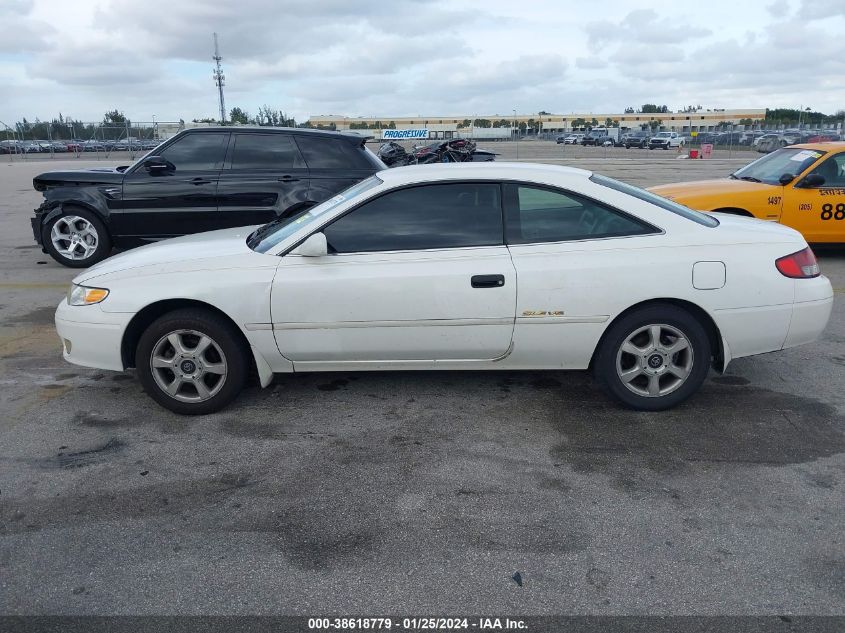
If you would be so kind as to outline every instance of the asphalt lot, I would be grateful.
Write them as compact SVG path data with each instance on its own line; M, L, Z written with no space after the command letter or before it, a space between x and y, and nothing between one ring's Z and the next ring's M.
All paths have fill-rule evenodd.
M822 250L820 264L838 290L833 317L823 339L813 345L732 363L726 376L711 375L700 393L677 410L656 414L626 412L604 397L584 373L530 372L317 374L278 377L266 391L253 386L224 413L195 418L176 417L148 400L133 376L80 368L63 362L52 314L74 275L34 247L28 220L39 199L30 179L44 169L109 164L81 159L10 161L0 156L0 611L5 614L547 614L845 614L845 392L845 249ZM724 175L754 157L689 162L647 151L563 147L537 141L519 143L519 158L583 166L641 185ZM515 143L478 144L515 159Z

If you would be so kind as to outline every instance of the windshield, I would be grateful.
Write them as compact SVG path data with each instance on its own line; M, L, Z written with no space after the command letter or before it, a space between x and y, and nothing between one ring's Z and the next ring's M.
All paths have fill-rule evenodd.
M780 184L779 179L785 174L796 176L804 171L822 156L825 152L814 150L795 148L783 148L764 156L735 172L730 176L733 178L776 185Z
M674 214L685 218L704 226L712 228L719 226L719 221L712 216L694 210L668 199L648 191L608 177L599 175L594 173L589 179L598 184L629 195L659 207Z
M666 137L670 137L672 135L668 132L661 132L657 134L657 137L666 138Z
M256 252L264 253L316 219L323 214L331 210L340 204L358 195L383 183L377 176L371 176L336 195L323 203L303 210L288 217L280 218L260 227L250 235L247 241L247 245Z

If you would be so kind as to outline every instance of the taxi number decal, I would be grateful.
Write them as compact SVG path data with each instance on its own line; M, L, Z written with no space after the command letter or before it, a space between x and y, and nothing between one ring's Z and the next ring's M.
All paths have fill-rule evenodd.
M835 210L833 204L829 203L822 205L821 220L845 220L845 203L840 203L836 205Z
M812 209L812 204L810 203L800 203L799 206L799 210L804 211L811 211Z
M771 205L779 205L781 202L781 196L771 196L769 197L768 198L768 204Z

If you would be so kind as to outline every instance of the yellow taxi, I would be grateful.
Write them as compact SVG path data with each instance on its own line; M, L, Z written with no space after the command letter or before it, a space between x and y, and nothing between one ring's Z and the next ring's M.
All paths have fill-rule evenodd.
M678 183L651 187L650 191L678 202L696 210L734 213L782 223L801 232L809 243L845 242L845 142L821 142L800 144L782 148L764 156L735 172L725 179Z

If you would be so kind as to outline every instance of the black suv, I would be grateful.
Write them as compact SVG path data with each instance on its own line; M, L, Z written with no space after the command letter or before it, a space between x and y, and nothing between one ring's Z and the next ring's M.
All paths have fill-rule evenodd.
M214 127L185 130L126 168L47 172L33 179L35 189L42 192L45 199L31 220L35 241L59 263L72 267L88 267L110 255L112 247L127 248L166 238L210 230L266 223L323 201L385 167L381 161L365 147L366 136L295 128Z
M633 131L625 134L622 139L622 144L626 149L630 149L632 147L636 147L644 149L648 147L648 143L651 137L650 133L646 131Z

